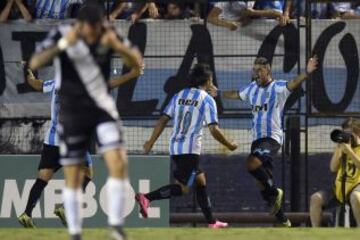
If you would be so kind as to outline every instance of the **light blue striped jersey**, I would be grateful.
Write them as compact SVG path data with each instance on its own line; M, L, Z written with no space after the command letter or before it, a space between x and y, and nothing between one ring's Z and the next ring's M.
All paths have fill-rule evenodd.
M275 1L271 0L259 0L261 1L256 1L255 6L256 9L270 9L275 10L282 13L284 8L284 0Z
M36 18L47 19L45 18L56 19L63 19L67 18L68 10L71 4L79 3L83 3L83 0L36 0L35 9L35 14Z
M164 114L173 119L173 129L170 141L170 155L196 154L200 155L202 142L202 131L203 125L216 124L218 123L217 108L215 101L206 91L195 88L186 88L174 96L164 110Z
M287 87L287 81L280 80L274 81L269 84L265 87L261 87L257 85L256 81L254 81L243 88L239 91L239 95L241 100L249 102L251 106L253 115L252 126L253 139L254 141L258 139L268 137L272 138L281 144L283 143L283 126L282 122L284 106L287 99L290 94L291 93Z
M46 93L51 93L51 119L50 126L48 130L45 138L44 141L45 144L54 146L58 146L58 137L56 129L57 128L59 109L60 111L59 100L59 96L56 90L55 89L55 80L49 80L43 82L43 92Z

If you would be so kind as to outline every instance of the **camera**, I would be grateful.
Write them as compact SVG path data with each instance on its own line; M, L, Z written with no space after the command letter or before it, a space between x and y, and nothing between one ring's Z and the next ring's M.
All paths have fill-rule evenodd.
M350 143L352 139L352 133L346 132L342 130L338 129L336 129L332 131L330 135L331 140L336 143Z

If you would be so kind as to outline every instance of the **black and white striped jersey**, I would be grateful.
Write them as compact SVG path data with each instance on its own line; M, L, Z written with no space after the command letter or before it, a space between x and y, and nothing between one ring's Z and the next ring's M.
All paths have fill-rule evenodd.
M113 54L113 50L100 44L100 38L98 42L92 45L87 44L86 42L80 39L73 45L69 47L54 59L56 88L58 89L60 97L61 112L68 114L91 111L95 109L104 111L115 119L119 118L115 103L110 93L107 82L110 78L111 64L111 59ZM69 32L73 26L70 25L62 25L50 31L47 37L42 43L37 46L37 51L40 52L45 49L56 45L58 40ZM129 41L118 33L119 40L126 41L126 45ZM104 26L104 34L106 29Z

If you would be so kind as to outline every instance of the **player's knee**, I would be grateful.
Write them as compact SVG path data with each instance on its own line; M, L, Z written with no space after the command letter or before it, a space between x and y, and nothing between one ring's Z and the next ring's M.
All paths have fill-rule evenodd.
M359 208L360 206L360 192L354 191L350 194L350 203L353 209L354 208Z
M246 167L248 171L251 171L256 169L262 165L261 161L255 156L251 155L247 158L246 165Z
M323 197L321 193L317 192L317 193L312 194L310 200L310 205L314 207L321 207L323 204Z
M121 150L112 150L104 154L105 161L106 161L109 172L109 175L113 177L118 177L122 178L127 176L128 161L127 156L125 152Z
M38 178L46 182L48 182L50 179L51 181L51 179L53 175L53 170L51 169L41 169L38 173Z
M197 175L196 180L196 185L199 186L206 186L206 180L205 173L200 173L202 174Z

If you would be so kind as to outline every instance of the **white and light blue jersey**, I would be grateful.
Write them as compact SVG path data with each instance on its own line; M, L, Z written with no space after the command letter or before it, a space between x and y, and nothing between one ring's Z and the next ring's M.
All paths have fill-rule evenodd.
M291 93L287 87L287 81L277 80L278 81L273 81L265 87L261 87L254 81L240 90L239 93L241 100L249 102L251 106L253 115L252 126L253 139L254 141L258 139L268 137L272 138L281 144L283 143L283 124L282 122L284 106L287 99L290 94Z
M188 88L181 91L173 97L165 109L164 114L173 119L173 129L170 141L170 155L196 154L200 156L202 141L202 129L204 125L216 124L218 123L217 108L215 101L206 91L195 88Z
M70 5L75 4L82 4L84 0L37 0L35 4L35 14L36 18L40 18L45 19L45 18L56 19L65 19L67 16Z
M58 116L60 108L59 100L59 96L55 88L55 80L49 80L43 82L43 92L46 93L51 93L51 117L50 126L47 132L44 142L45 144L54 146L58 146L58 137L57 130L58 120Z
M275 10L282 13L284 8L284 0L277 1L267 0L263 0L259 1L256 1L254 8L256 9L260 9L264 10L265 9L270 9Z

